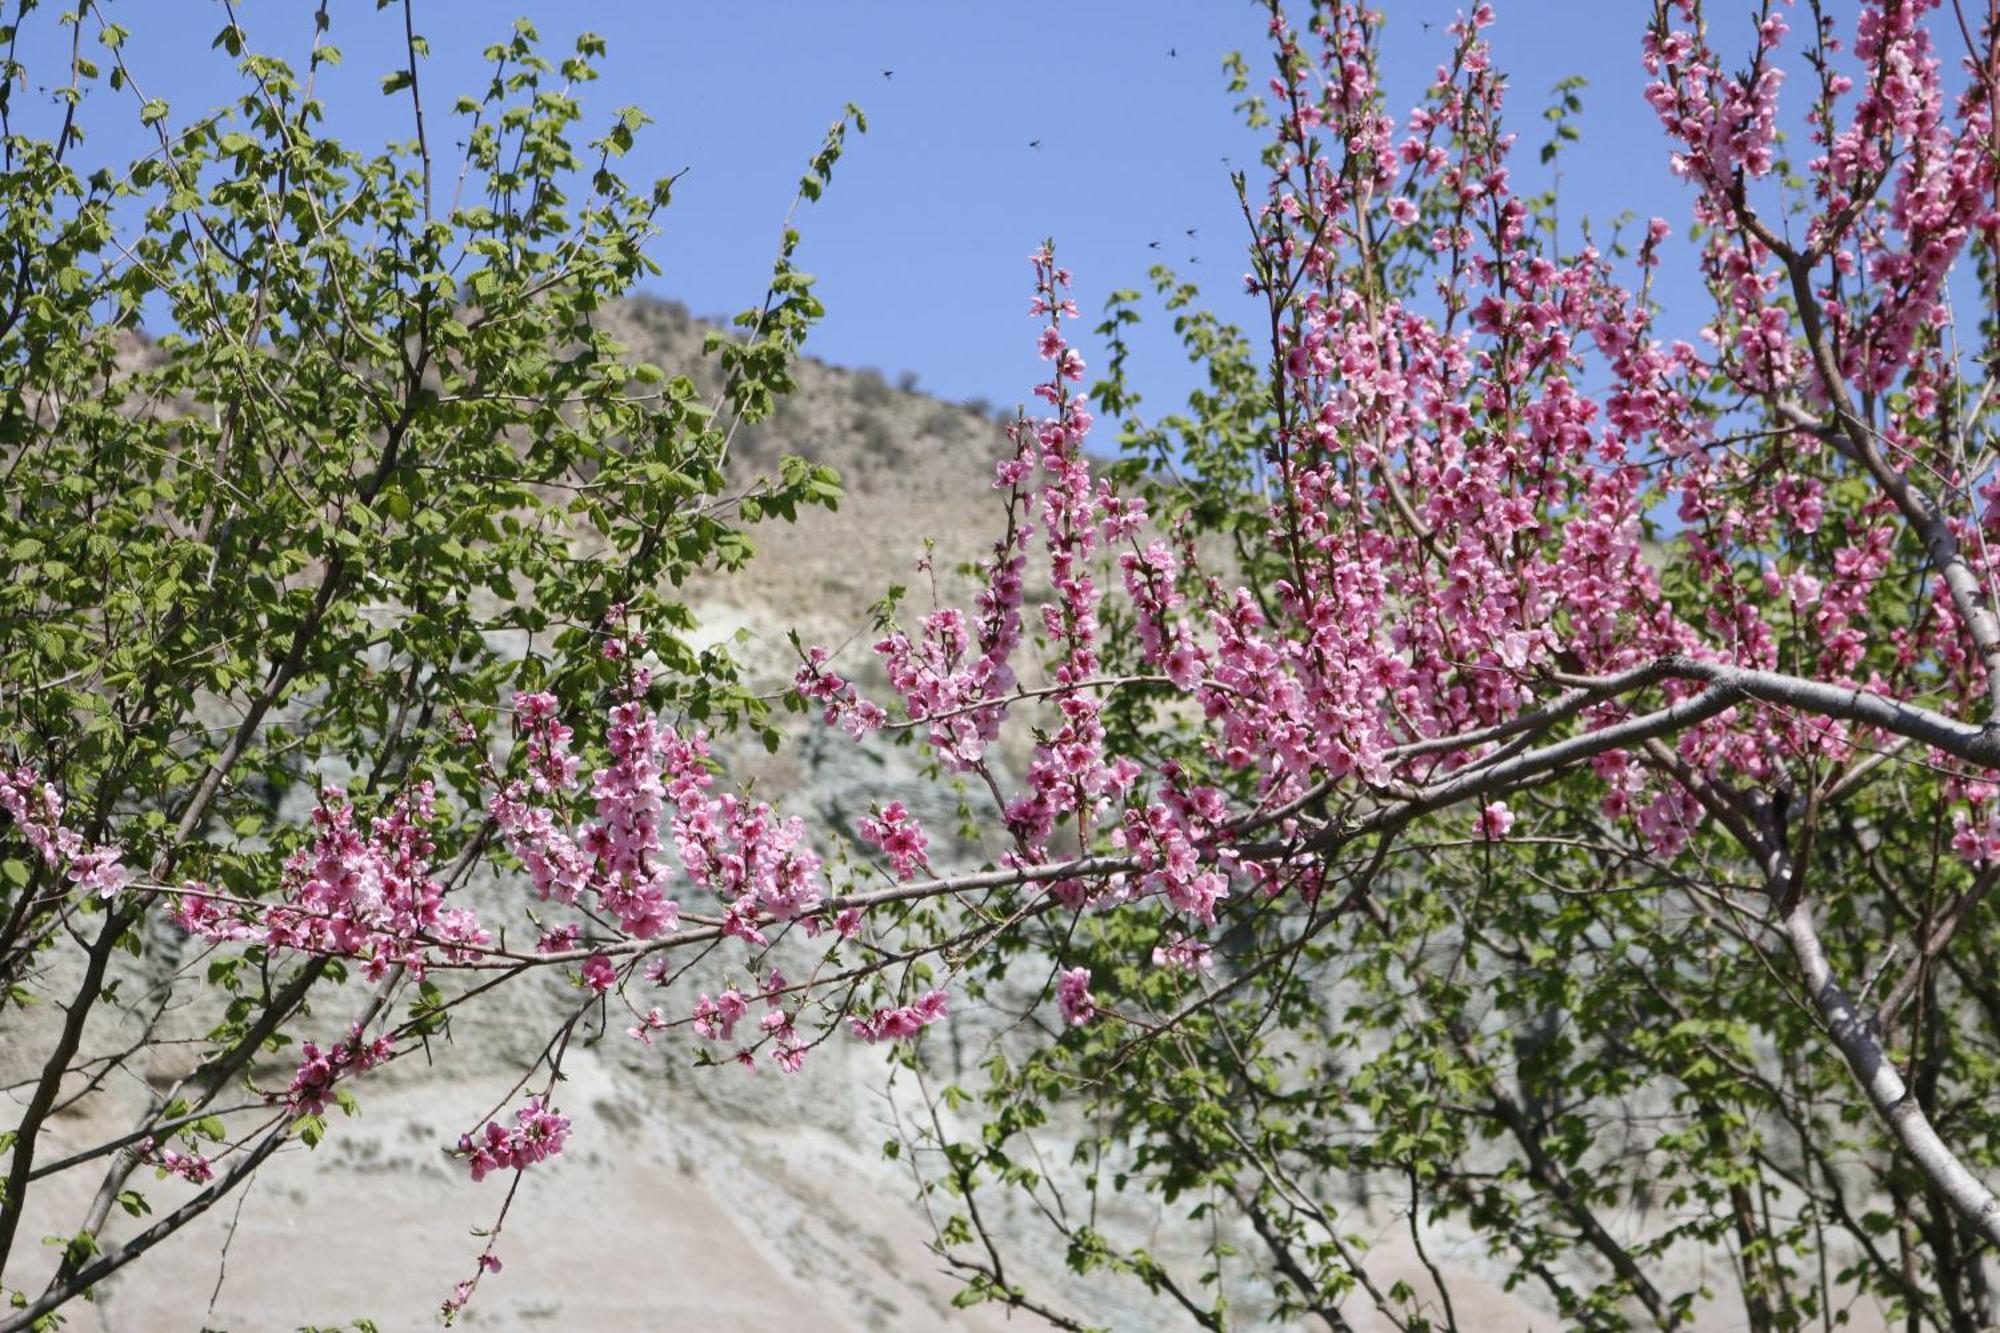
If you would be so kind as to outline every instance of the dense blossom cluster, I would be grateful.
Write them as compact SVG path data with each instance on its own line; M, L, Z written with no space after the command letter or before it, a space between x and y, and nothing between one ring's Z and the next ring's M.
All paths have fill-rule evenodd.
M807 650L805 663L796 675L794 684L804 698L824 704L823 719L830 725L840 725L858 740L878 729L888 720L881 706L861 698L855 685L826 668L832 654L825 647L815 645Z
M334 1095L334 1086L340 1079L364 1073L394 1056L394 1042L388 1035L381 1035L370 1041L358 1030L324 1050L311 1040L302 1044L300 1061L283 1099L288 1110L295 1114L320 1114Z
M755 940L758 921L790 921L813 912L823 897L819 858L804 843L804 824L731 792L716 797L706 737L698 731L684 736L646 706L650 672L635 666L623 687L627 697L612 708L607 736L611 762L593 773L589 790L597 819L575 834L566 828L558 806L540 799L531 781L510 783L493 802L494 818L543 897L574 905L587 894L619 923L625 937L651 940L678 928L680 902L669 895L680 878L724 901L733 932ZM556 721L551 698L538 694L516 704L518 717L543 790L560 793L575 784L575 763L567 754L568 729Z
M437 849L427 827L437 819L434 785L422 781L362 826L343 788L328 787L312 813L313 840L285 861L281 901L270 905L230 902L195 885L180 898L175 918L189 932L214 940L257 939L275 948L361 960L366 975L377 980L395 966L405 966L419 976L436 961L460 962L474 955L489 939L472 910L445 904L445 889L431 860Z
M924 1028L946 1017L948 1008L948 995L940 989L926 992L913 1003L894 1008L877 1009L872 1015L852 1017L849 1021L855 1035L869 1042L913 1037Z
M796 1028L794 1013L785 1007L787 984L783 974L773 968L762 990L767 1010L757 1026L763 1035L758 1044L768 1044L773 1061L785 1072L797 1072L801 1066L808 1044ZM703 993L693 1009L692 1026L697 1035L708 1041L727 1042L734 1040L737 1025L749 1013L751 1000L733 986L713 998ZM756 1071L755 1047L739 1047L733 1058L747 1070Z
M920 824L910 813L903 801L892 801L877 815L866 816L860 821L859 830L864 840L881 850L889 859L898 880L912 880L928 863L927 856L928 838Z
M1071 1026L1083 1026L1092 1021L1097 1013L1096 1000L1090 988L1092 977L1089 968L1077 967L1062 971L1057 977L1057 1001L1065 1022Z
M66 880L88 894L112 897L130 882L130 871L121 864L121 849L112 845L90 845L81 834L63 824L64 802L55 787L27 768L0 771L0 808L47 868L60 872Z
M673 880L660 839L666 789L665 769L679 738L666 736L643 702L646 678L642 669L629 685L632 696L614 708L607 739L612 762L594 774L591 786L597 820L576 834L564 827L561 811L548 797L568 793L577 782L577 760L568 750L572 730L558 719L555 700L548 694L524 694L516 698L516 714L531 775L504 786L491 803L493 817L510 849L525 864L539 896L575 906L586 894L630 935L646 939L672 931L678 923L678 904L669 894Z
M458 1152L467 1159L474 1182L497 1170L520 1170L561 1153L571 1130L570 1119L547 1106L540 1096L531 1096L514 1113L514 1123L511 1127L489 1120L480 1136L461 1136Z

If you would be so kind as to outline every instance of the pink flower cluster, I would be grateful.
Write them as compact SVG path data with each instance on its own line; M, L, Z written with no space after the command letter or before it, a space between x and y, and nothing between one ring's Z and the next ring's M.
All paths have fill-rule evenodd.
M1130 854L1137 868L1141 894L1163 896L1175 912L1209 926L1214 923L1217 906L1230 895L1228 877L1205 860L1186 820L1168 803L1127 808L1122 825L1110 837L1113 846Z
M667 738L642 701L642 670L628 686L633 696L613 707L607 740L612 762L594 774L591 788L597 819L574 838L563 826L554 808L537 798L567 793L576 783L577 763L567 750L571 729L557 720L555 700L546 694L517 695L515 707L531 774L529 781L511 783L491 800L491 811L511 851L524 863L539 895L572 905L588 892L627 934L645 939L672 931L678 925L678 904L668 893L671 878L660 840L664 795L662 764Z
M230 903L196 886L181 898L174 917L185 930L208 939L259 939L274 948L362 960L369 979L378 979L399 964L419 976L436 961L462 962L489 941L472 910L445 906L445 891L430 860L437 849L425 828L436 819L434 787L427 781L398 796L363 829L342 788L326 788L312 814L313 840L285 861L279 903Z
M546 1106L540 1096L530 1096L524 1105L515 1111L513 1127L505 1127L497 1121L489 1121L480 1137L461 1136L457 1153L468 1161L473 1181L482 1181L489 1172L505 1169L520 1170L560 1154L572 1128L570 1119Z
M610 991L616 983L616 970L610 958L601 953L591 955L579 969L583 984L592 991L601 994Z
M875 645L886 664L891 685L903 699L910 718L929 723L929 740L941 759L958 771L973 769L997 736L1006 713L1004 703L1017 681L1008 657L1018 641L1022 581L1019 566L1010 560L998 566L985 595L989 609L976 640L961 611L946 607L925 616L921 633L915 641L899 630Z
M1155 966L1171 967L1188 972L1211 970L1213 966L1212 946L1197 938L1181 934L1173 936L1166 944L1153 948L1151 959Z
M772 1046L773 1060L786 1072L798 1072L808 1045L796 1029L792 1013L785 1009L784 1000L787 984L782 974L774 969L769 975L763 989L767 1011L759 1025L764 1041ZM693 1026L697 1034L707 1040L732 1041L736 1026L748 1012L750 1001L737 989L730 987L712 1000L706 993L700 996L693 1014ZM735 1059L747 1069L755 1072L755 1050L745 1047L736 1052Z
M1982 866L2000 863L2000 808L1989 807L1970 812L1963 810L1955 812L1951 845L1955 853L1966 861Z
M1057 977L1057 1001L1065 1023L1070 1026L1083 1026L1092 1021L1097 1013L1096 999L1090 990L1092 975L1088 967L1077 967L1061 971Z
M1478 821L1479 836L1484 840L1495 841L1505 838L1511 830L1515 821L1515 816L1504 801L1496 801L1487 804L1480 813Z
M890 1009L878 1009L868 1017L855 1016L849 1019L851 1029L855 1035L870 1043L914 1037L926 1027L944 1018L947 1013L948 997L945 991L935 989L927 992L912 1004Z
M1039 862L1059 825L1072 821L1086 845L1115 802L1124 798L1140 770L1131 760L1113 761L1106 753L1101 697L1088 687L1101 670L1099 610L1103 597L1089 566L1099 543L1128 542L1146 519L1143 504L1115 496L1109 485L1094 478L1084 449L1094 421L1081 395L1068 393L1066 382L1080 378L1083 363L1062 332L1062 320L1075 309L1067 293L1071 278L1045 247L1032 256L1037 288L1035 308L1050 319L1041 336L1041 353L1056 365L1054 376L1035 391L1054 410L1030 426L1039 480L1036 498L1049 587L1055 596L1042 606L1041 629L1045 641L1060 653L1050 673L1053 686L1069 687L1057 696L1055 726L1040 737L1029 762L1023 791L1007 803L1004 816L1019 848L1017 863Z
M814 646L807 649L805 661L794 678L794 684L802 697L824 704L823 719L829 725L838 725L858 739L880 728L888 720L885 711L878 705L861 697L855 685L829 669L830 652L824 647Z
M571 729L557 722L553 700L546 695L520 695L515 706L534 778L509 784L492 801L492 812L509 848L525 865L539 895L570 905L591 896L629 938L655 938L678 929L679 903L669 892L680 876L724 900L730 932L758 942L760 920L789 921L813 913L823 897L819 858L805 846L803 821L778 817L767 803L747 801L734 793L714 796L707 740L700 732L683 736L646 707L643 698L650 677L636 668L625 686L626 698L612 708L606 738L612 761L593 773L589 787L596 819L574 834L553 800L575 785L577 768L566 751ZM544 933L550 948L572 947L575 933Z
M732 1040L735 1026L748 1010L748 1002L740 992L731 987L712 1000L706 993L700 996L693 1012L693 1027L697 1034L707 1040Z
M1976 866L1985 867L2000 864L2000 786L1989 780L1969 780L1950 783L1966 806L1954 812L1951 845L1955 855Z
M918 822L900 799L883 807L879 815L864 816L858 824L862 837L887 855L898 880L909 881L927 867L927 836Z
M1675 174L1726 189L1740 171L1752 178L1764 176L1772 169L1777 132L1777 100L1785 72L1767 57L1788 29L1782 19L1774 14L1761 29L1758 50L1748 73L1729 74L1695 32L1673 29L1662 38L1650 30L1644 37L1645 69L1655 79L1646 87L1646 97L1670 133L1684 142L1685 150L1670 156ZM1676 0L1683 17L1695 16L1691 0Z
M1123 533L1136 527L1143 515L1134 508L1100 509L1110 493L1094 488L1081 448L1092 422L1082 396L1069 393L1067 385L1082 378L1085 363L1063 336L1060 322L1079 313L1066 291L1070 278L1046 246L1032 256L1038 278L1032 312L1049 319L1039 338L1040 355L1054 363L1052 378L1035 392L1055 409L1055 415L1032 424L1018 423L1010 430L1015 452L996 466L996 487L1006 492L1005 527L982 567L983 581L970 617L957 608L939 608L926 615L917 638L893 631L874 646L910 720L928 723L928 740L941 761L958 772L980 769L987 749L1000 734L1018 678L1011 658L1022 643L1027 554L1039 518L1051 557L1051 576L1059 599L1043 608L1044 627L1067 645L1059 678L1079 683L1094 670L1097 592L1085 567L1099 521ZM1050 744L1085 766L1095 746L1095 704L1076 694L1075 714ZM1049 766L1060 762L1051 754L1038 757ZM1033 486L1039 466L1043 483ZM1023 818L1039 817L1024 807Z
M393 1040L387 1033L368 1042L358 1029L323 1051L315 1042L307 1041L301 1046L301 1059L283 1099L287 1108L293 1114L321 1114L334 1095L334 1084L341 1079L364 1073L394 1056Z
M45 865L62 873L68 881L86 893L109 899L128 885L132 873L120 863L121 849L108 845L89 845L81 834L63 824L64 804L59 791L28 768L0 772L0 806Z
M214 1179L213 1163L200 1153L184 1152L171 1148L161 1149L149 1135L134 1145L133 1151L138 1160L154 1166L162 1176L174 1175L191 1184L205 1184Z

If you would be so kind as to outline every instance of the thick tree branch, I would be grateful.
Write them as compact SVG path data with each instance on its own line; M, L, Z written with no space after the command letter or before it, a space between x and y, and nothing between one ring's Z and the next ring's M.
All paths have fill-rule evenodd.
M1779 922L1814 1006L1867 1099L1926 1178L1990 1243L2000 1244L2000 1202L1944 1142L1880 1044L1875 1024L1836 981L1812 916L1809 902L1801 899Z

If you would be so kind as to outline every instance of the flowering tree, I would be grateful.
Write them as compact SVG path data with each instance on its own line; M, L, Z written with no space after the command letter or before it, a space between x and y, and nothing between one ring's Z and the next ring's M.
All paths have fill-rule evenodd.
M787 229L768 295L717 353L712 402L685 376L634 363L603 325L606 304L654 269L644 250L673 182L631 190L614 169L646 118L628 108L584 148L572 87L592 79L600 38L552 63L525 22L489 51L490 87L450 108L454 154L420 84L423 42L401 6L407 61L383 86L410 108L411 142L367 157L324 135L314 77L339 57L322 3L305 70L255 52L230 6L216 42L242 71L240 98L194 119L149 96L123 30L97 2L57 15L29 1L0 7L0 539L9 567L0 600L0 1048L10 1077L0 1145L0 1327L29 1328L214 1205L286 1142L315 1142L354 1078L443 1032L454 1004L522 968L463 892L475 868L536 837L524 798L507 803L528 753L488 758L478 738L547 724L530 700L596 703L627 665L605 657L613 625L647 624L656 702L685 718L776 733L722 651L694 651L675 591L692 572L735 569L751 554L744 523L838 498L830 472L788 459L778 479L726 494L722 468L733 430L768 414L818 308ZM561 1148L558 1113L533 1099L462 1149L473 1171L526 1165ZM155 145L133 162L83 164L84 127L130 116ZM652 890L637 885L606 903L612 927L646 935L671 928ZM87 1144L57 1135L60 1116L130 1115L128 1130ZM857 116L836 126L800 184L817 197ZM309 1016L365 984L368 997L329 1036ZM190 1053L159 1083L121 1073L158 1051ZM86 1208L55 1217L51 1188L89 1175ZM65 61L29 75L21 52L60 41ZM448 996L430 981L439 966L468 969L464 991ZM615 822L626 857L657 848ZM53 1252L22 1227L29 1216L57 1231Z
M985 1297L1081 1325L1007 1278L1007 1236L981 1222L981 1195L1023 1193L1079 1270L1124 1269L1208 1328L1267 1311L1342 1328L1364 1308L1402 1328L1487 1326L1450 1296L1466 1271L1433 1258L1440 1238L1581 1327L1686 1325L1726 1272L1752 1329L1841 1321L1862 1301L1913 1327L1978 1328L1993 1322L1993 956L1999 629L1989 537L2000 523L1989 400L1996 322L1995 17L1913 0L1872 0L1851 17L1762 3L1735 54L1698 0L1660 0L1642 34L1646 89L1692 203L1693 253L1715 309L1695 342L1659 335L1651 282L1675 229L1570 240L1513 181L1484 4L1460 21L1423 105L1394 119L1376 83L1377 14L1329 0L1301 28L1271 6L1276 73L1250 113L1273 134L1259 188L1239 182L1254 239L1248 288L1268 304L1268 363L1164 270L1155 276L1210 384L1185 414L1148 424L1118 374L1135 295L1112 303L1113 372L1094 395L1123 421L1127 462L1093 477L1061 271L1038 256L1050 409L999 476L1011 517L975 615L941 611L878 649L941 760L992 787L1019 871L1044 881L1049 929L995 953L984 983L998 989L1020 948L1044 958L1060 1041L997 1053L983 1077L984 1133L965 1140L943 1114L905 1128L923 1180L946 1191L937 1244ZM1142 1189L1185 1218L1206 1259L1175 1265L1152 1251L1158 1213L1122 1233L1099 1206ZM1025 552L1047 554L1046 683L1015 680ZM1014 791L987 756L1030 702L1055 708ZM1805 160L1784 160L1780 88L1802 69ZM1408 1229L1408 1280L1364 1252L1385 1216ZM809 689L866 725L820 671ZM1089 571L1115 563L1119 597Z
M1269 358L1165 272L1158 282L1209 382L1184 414L1149 424L1118 373L1135 296L1115 300L1096 408L1123 419L1120 463L1096 465L1068 276L1047 247L1034 256L1040 350L1052 367L996 476L996 536L973 604L884 623L880 698L835 653L806 649L794 691L832 727L913 737L985 812L1000 846L989 865L951 866L902 803L879 801L859 823L872 865L719 780L701 721L748 708L722 665L676 652L656 579L739 549L674 465L726 445L680 393L638 410L618 373L555 362L606 285L573 267L546 188L495 175L495 198L529 206L419 228L417 164L339 167L379 182L383 242L363 249L297 204L289 78L258 62L245 113L272 147L194 139L278 174L194 211L235 249L309 231L236 293L190 276L180 327L230 311L215 374L283 373L312 401L391 407L325 433L258 502L325 541L294 556L244 515L210 470L178 465L129 500L159 542L77 550L72 611L14 593L8 732L25 765L0 791L22 847L6 958L81 961L12 1154L0 1262L40 1172L111 1167L58 1272L4 1327L27 1326L223 1194L342 1095L508 979L542 968L572 974L577 1014L621 1004L640 1043L687 1034L728 1061L798 1070L826 1035L887 1042L927 1078L909 1043L963 996L1039 1019L1044 1039L997 1041L975 1088L939 1088L902 1139L965 1294L1084 1324L1014 1278L984 1198L1023 1195L1078 1269L1126 1271L1202 1326L1307 1316L1345 1329L1365 1302L1400 1328L1478 1327L1431 1248L1449 1233L1574 1326L1688 1325L1726 1272L1751 1328L1830 1325L1867 1300L1917 1328L1994 1322L1992 883L2000 857L2000 635L1986 535L2000 530L1986 394L1996 342L1994 105L2000 21L1920 0L1865 0L1855 23L1763 2L1737 70L1696 0L1658 4L1641 48L1715 313L1695 343L1661 335L1650 279L1675 244L1669 224L1572 244L1513 182L1485 5L1461 20L1423 106L1397 120L1377 88L1375 14L1323 0L1301 27L1272 4L1275 77L1249 111L1273 135L1258 188L1239 177ZM241 999L200 1066L126 1138L54 1165L36 1161L41 1120L92 1077L79 1045L117 947L162 915ZM166 379L163 414L76 411L73 388L13 409L32 440L140 450L268 468L272 456L172 405L211 381ZM500 1110L455 1145L474 1178L543 1164L575 1130L556 1102L570 1019ZM365 780L317 792L309 828L266 848L221 822L224 782L252 748L275 783L339 755ZM482 623L463 591L467 530L515 554L495 624L569 628L544 657L452 673ZM526 521L587 457L623 498L579 500L640 560L579 571ZM786 266L732 365L730 406L758 411L810 311ZM253 1062L314 986L367 982L353 1025L259 1085ZM471 397L484 450L436 452L436 467L510 478L510 494L439 513L402 437L418 423L460 437ZM417 577L367 594L396 612L384 631L339 599L381 524L412 545L369 570L450 567L452 595ZM216 605L189 582L226 537L274 563L267 602ZM104 1223L142 1162L195 1187L173 1213L107 1247ZM1125 1193L1192 1215L1198 1262L1160 1253L1100 1203ZM488 851L519 874L515 933L453 896ZM333 246L346 299L377 293L378 316L322 342L316 246ZM1355 1237L1384 1207L1406 1224L1419 1278L1389 1278ZM190 717L211 692L252 701L233 741L188 760ZM10 208L16 256L42 256L90 210ZM170 571L179 595L107 600L95 559ZM1808 161L1783 160L1781 84L1803 69ZM209 657L189 684L164 665L245 632L283 651ZM468 226L482 282L454 279L430 237ZM795 465L774 507L823 495L826 478ZM453 1314L500 1257L490 1243L445 1306ZM126 383L86 337L99 395ZM305 717L275 738L263 722L287 698ZM658 456L629 441L668 411ZM953 1112L972 1097L987 1115L969 1138ZM126 660L134 622L161 656ZM9 502L17 526L55 506Z

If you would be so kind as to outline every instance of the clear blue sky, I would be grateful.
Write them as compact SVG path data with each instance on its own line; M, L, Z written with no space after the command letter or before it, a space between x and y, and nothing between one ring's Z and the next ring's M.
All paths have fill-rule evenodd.
M580 91L593 135L617 106L636 105L654 117L625 168L638 181L687 169L654 254L664 271L653 288L703 314L734 313L761 294L781 221L802 166L844 101L864 107L871 133L853 140L827 199L802 215L801 266L818 275L828 317L808 349L833 363L915 372L924 386L946 397L1018 402L1038 372L1027 308L1030 248L1052 235L1090 316L1114 287L1141 286L1149 263L1163 259L1200 281L1218 306L1248 321L1255 313L1240 294L1243 232L1222 158L1253 167L1257 141L1241 128L1223 84L1222 56L1242 49L1260 81L1268 75L1261 10L1242 0L1095 0L1070 5L636 0L416 0L417 26L433 50L421 74L434 118L486 80L479 52L525 14L558 58L584 29L609 39L603 77ZM1571 73L1588 76L1582 141L1564 157L1565 224L1586 213L1685 216L1686 190L1667 173L1665 143L1642 97L1638 47L1645 7L1627 0L1499 0L1495 59L1511 76L1510 122L1522 135L1517 170L1530 190L1547 182L1535 151L1548 135L1539 115L1552 84ZM228 58L209 46L224 17L217 0L110 0L108 14L133 31L126 55L147 94L167 99L178 124L231 97L237 86ZM378 78L401 63L401 10L377 12L371 0L334 0L332 37L346 59L320 82L334 130L360 148L409 134L407 101L381 95ZM1413 101L1449 43L1444 30L1460 0L1388 0L1387 75L1398 108ZM256 48L304 61L313 7L304 0L246 0L239 8ZM1134 367L1150 415L1174 406L1191 377L1158 317ZM141 145L129 106L93 110L90 159ZM67 0L50 0L30 18L25 51L53 83L61 66L54 19Z

